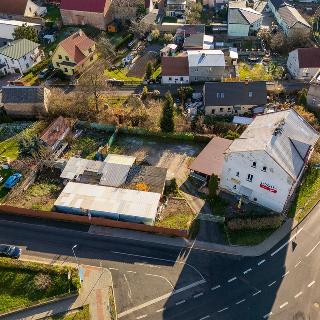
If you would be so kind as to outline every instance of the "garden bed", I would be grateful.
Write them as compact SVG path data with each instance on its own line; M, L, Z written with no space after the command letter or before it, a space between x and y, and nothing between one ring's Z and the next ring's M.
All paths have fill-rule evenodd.
M61 295L77 291L80 285L77 270L72 268L44 265L36 263L26 262L4 258L0 258L0 314L20 308L24 308L32 305L36 303L44 302L60 295ZM71 271L71 279L68 281L68 272Z

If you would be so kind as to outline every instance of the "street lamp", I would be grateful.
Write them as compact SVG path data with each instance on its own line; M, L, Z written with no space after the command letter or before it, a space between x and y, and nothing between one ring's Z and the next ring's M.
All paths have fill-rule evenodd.
M72 247L73 254L77 263L78 267L79 270L79 262L74 250L76 248L77 248L78 245L77 244Z

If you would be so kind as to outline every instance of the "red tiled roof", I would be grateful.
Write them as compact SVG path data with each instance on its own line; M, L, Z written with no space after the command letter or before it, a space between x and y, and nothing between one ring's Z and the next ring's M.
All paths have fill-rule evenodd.
M299 48L298 51L299 67L302 68L320 68L320 48Z
M78 64L86 58L86 55L82 52L87 50L92 47L95 43L95 42L86 36L82 31L78 31L67 38L60 43L62 47L67 53L69 57L70 58L77 64Z
M41 137L41 140L47 144L47 145L52 147L54 144L60 140L68 129L71 129L71 121L61 116L54 121L53 121Z
M0 0L0 13L18 15L24 15L27 3L28 0Z
M69 10L83 11L90 12L98 12L103 13L107 1L110 1L108 0L62 0L60 8L62 9Z
M231 144L233 140L230 140L218 137L214 137L206 146L201 152L195 160L191 163L190 168L192 170L210 176L213 174L217 175L218 177L221 175L223 166L224 158L224 154Z
M187 55L182 55L180 56L163 56L161 62L162 76L188 76L189 74L189 70L188 59Z

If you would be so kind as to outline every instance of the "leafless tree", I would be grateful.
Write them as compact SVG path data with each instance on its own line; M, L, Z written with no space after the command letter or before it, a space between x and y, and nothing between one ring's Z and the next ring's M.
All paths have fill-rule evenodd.
M124 22L128 20L135 19L137 14L138 7L145 4L143 0L113 0L110 8L111 14L114 19L118 19Z

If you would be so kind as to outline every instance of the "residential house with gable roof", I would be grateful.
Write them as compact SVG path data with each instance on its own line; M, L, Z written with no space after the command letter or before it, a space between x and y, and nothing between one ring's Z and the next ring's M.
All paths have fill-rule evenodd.
M0 71L5 74L19 73L22 75L29 70L34 66L43 60L44 56L43 52L40 48L39 44L29 40L25 39L20 39L8 43L8 44L0 48Z
M162 84L189 84L189 69L188 58L187 53L183 53L177 56L163 56L161 59Z
M112 0L63 0L61 1L60 10L63 24L68 25L84 25L88 24L102 30L106 30L106 26L112 21L109 11Z
M295 79L299 79L310 80L316 75L320 67L320 48L299 48L290 52L287 61L287 67L290 73Z
M315 108L319 110L320 108L320 68L319 71L313 78L310 82L310 84L307 96L307 103L310 107Z
M83 31L79 29L79 31L73 34L61 42L59 44L54 53L52 57L52 62L54 67L61 70L66 75L70 76L81 73L87 68L91 65L97 60L96 45L94 41L87 37Z
M319 136L318 132L302 117L294 109L290 109L258 116L254 120L247 128L238 139L234 140L225 153L223 168L220 178L220 189L227 192L231 193L260 205L279 213L283 211L295 190L299 185L302 176Z
M263 16L262 14L250 8L241 8L230 3L228 11L228 36L239 37L244 37L249 36L253 34L259 30L262 24Z

